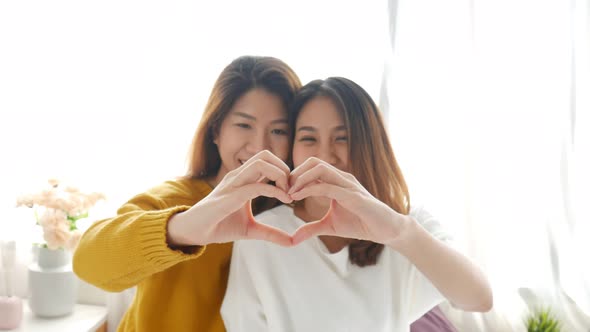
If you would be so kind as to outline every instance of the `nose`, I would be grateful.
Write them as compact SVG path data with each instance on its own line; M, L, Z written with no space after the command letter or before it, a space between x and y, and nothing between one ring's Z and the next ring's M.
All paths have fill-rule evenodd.
M322 144L318 149L317 154L316 152L316 157L334 166L335 166L338 160L336 159L338 159L331 144Z
M250 139L247 145L247 151L253 155L263 150L270 150L270 147L268 135L262 131L258 131L254 133L254 134Z

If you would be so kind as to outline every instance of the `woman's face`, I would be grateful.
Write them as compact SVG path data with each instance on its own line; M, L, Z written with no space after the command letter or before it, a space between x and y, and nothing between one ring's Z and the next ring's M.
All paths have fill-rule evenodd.
M293 148L293 161L295 167L299 166L306 160L311 157L316 157L330 164L343 171L349 171L348 146L348 141L347 132L344 121L340 112L330 98L321 96L314 98L305 104L298 116L295 128L295 136Z
M253 89L241 96L235 103L221 125L219 134L214 140L220 154L222 163L217 178L221 179L228 172L237 168L257 153L263 150L269 150L284 161L288 160L289 146L289 140L287 112L281 98L262 89Z

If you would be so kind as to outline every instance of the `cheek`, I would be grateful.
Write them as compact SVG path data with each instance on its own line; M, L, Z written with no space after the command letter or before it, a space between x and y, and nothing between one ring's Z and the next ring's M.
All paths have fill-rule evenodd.
M284 161L288 160L290 147L289 144L289 139L286 137L274 140L271 146L271 152Z
M222 157L230 157L238 151L246 140L246 138L241 135L239 131L232 128L222 128L218 137L217 142L217 148L219 153Z
M311 156L311 155L308 150L303 145L295 143L293 147L293 156L292 154L294 167L298 167L300 165Z
M338 157L340 160L342 164L343 171L349 171L350 161L348 157L349 153L348 152L348 147L341 147L337 152Z
M235 144L232 144L232 141L228 140L220 140L218 144L217 145L217 149L221 158L221 162L223 166L229 169L231 169L235 167L232 162L234 154L235 154L236 150Z

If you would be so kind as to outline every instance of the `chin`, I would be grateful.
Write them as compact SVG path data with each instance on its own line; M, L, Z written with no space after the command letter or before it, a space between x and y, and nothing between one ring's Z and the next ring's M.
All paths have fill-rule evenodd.
M330 205L331 200L330 198L322 197L314 197L312 198L315 203L321 206L329 207Z

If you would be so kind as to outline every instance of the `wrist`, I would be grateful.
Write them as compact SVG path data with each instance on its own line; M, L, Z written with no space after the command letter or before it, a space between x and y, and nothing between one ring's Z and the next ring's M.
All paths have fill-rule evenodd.
M390 241L387 245L393 249L401 253L405 256L407 256L416 249L419 245L420 239L424 230L414 218L408 215L398 214L397 218L399 218L400 224L397 235Z
M167 242L170 247L191 246L197 245L184 236L188 233L185 226L187 225L186 220L186 212L180 212L171 216L168 221L166 229L166 238Z

